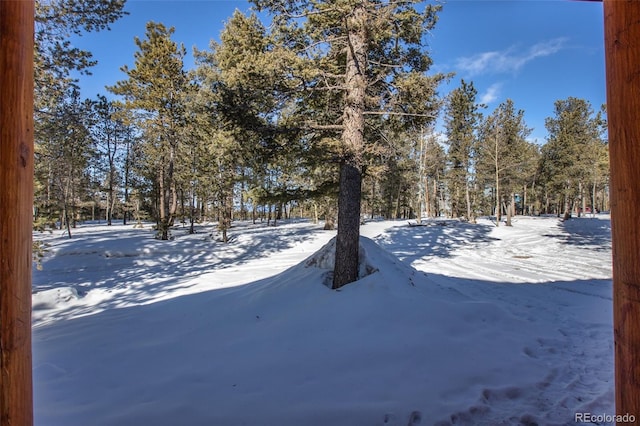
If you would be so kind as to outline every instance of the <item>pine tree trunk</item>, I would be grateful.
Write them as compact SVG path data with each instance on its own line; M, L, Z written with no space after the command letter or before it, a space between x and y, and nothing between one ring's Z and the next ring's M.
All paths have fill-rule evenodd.
M129 184L130 156L130 145L129 130L127 130L127 138L125 158L124 173L124 202L125 206L123 216L123 225L126 225L129 217L129 205L130 201L129 196Z
M595 180L592 187L591 200L591 209L592 217L595 217L596 211L596 184Z
M466 213L466 218L469 222L473 222L474 219L472 213L471 201L470 194L469 183L468 183L465 178L465 191Z
M443 205L444 207L444 196L443 191L440 195L437 208L435 205L438 198L438 194L437 181L438 180L434 179L433 186L434 211L434 216L438 218L441 214L441 209Z
M69 207L66 203L66 201L65 200L64 210L63 208L64 214L64 220L68 235L68 238L72 238L71 227L71 221L69 215Z
M511 204L510 201L508 205L505 205L505 209L506 217L505 226L509 226L508 227L512 226L511 219Z
M319 220L318 215L318 209L317 202L315 201L313 201L314 215L314 224L317 224Z
M375 216L375 197L376 179L374 178L372 183L371 200L370 206L371 210L371 219L373 220Z
M190 195L189 209L190 211L190 223L189 234L194 234L195 232L195 227L196 215L197 209L195 204L196 198L195 191L192 190L192 192Z
M107 225L111 227L112 223L113 209L115 205L115 199L113 185L112 180L113 180L110 176L110 186L108 190L107 198Z
M77 223L79 219L78 207L75 201L76 197L75 195L75 191L73 192L71 208L72 208L72 226L75 230L77 227Z
M232 188L226 188L225 193L222 198L223 205L222 206L222 216L219 222L219 228L222 232L223 237L222 238L224 243L228 243L228 229L230 229L232 220L233 196Z
M531 186L531 192L532 192L534 196L529 207L530 214L533 215L539 214L539 211L537 211L539 207L539 199L538 201L536 196L535 198L535 179L534 179Z
M586 197L584 193L584 187L581 187L581 197L582 203L581 208L582 206L582 211L586 216Z
M158 210L159 214L158 227L158 235L161 240L169 240L168 231L168 208L166 198L165 182L164 173L164 168L161 163L160 168L158 175L158 204L159 202Z
M342 136L342 143L345 153L345 157L341 163L338 205L338 228L336 240L336 250L333 283L333 288L337 289L349 283L356 281L358 277L359 255L359 235L361 200L362 168L362 150L364 146L364 112L366 81L366 11L363 3L358 3L351 16L347 18L349 28L345 84L346 88L346 103L343 116L344 128Z
M336 253L333 284L334 290L358 279L358 271L359 241L361 182L361 171L356 165L345 162L341 165L340 178L340 188L338 214L338 231L336 239Z
M176 147L172 142L170 150L170 159L168 167L168 182L169 188L168 203L169 207L167 215L168 217L167 221L169 226L173 226L177 210L178 204L178 198L175 177L175 153Z
M496 223L496 227L499 227L501 219L501 200L499 194L499 182L498 175L496 172L496 181L495 202L495 209Z
M510 196L510 200L506 210L507 214L506 222L506 226L512 226L512 218L514 214L515 210L515 194L512 193Z
M569 220L571 217L571 207L570 198L567 194L564 197L564 209L563 220Z
M431 202L430 195L429 182L428 178L425 178L424 192L425 200L425 214L427 218L431 217Z
M244 169L242 169L241 176L240 198L240 219L242 220L246 220L247 216L245 210L245 205L244 201L245 195L245 174Z

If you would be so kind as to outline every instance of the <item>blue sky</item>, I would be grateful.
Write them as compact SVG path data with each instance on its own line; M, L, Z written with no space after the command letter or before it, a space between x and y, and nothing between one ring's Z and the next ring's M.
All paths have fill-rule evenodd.
M487 104L486 115L509 97L513 100L517 108L524 110L526 123L534 129L531 138L543 143L547 133L544 127L544 119L553 115L554 101L572 96L588 100L596 111L605 103L605 89L603 15L601 3L563 0L446 0L437 25L428 39L434 63L432 71L457 73L449 83L441 86L440 93L444 95L460 84L460 79L473 82L478 91L478 101ZM93 70L93 75L82 79L81 84L84 97L94 97L99 93L107 95L104 85L111 85L126 76L118 70L124 64L132 65L135 49L134 36L144 37L145 23L151 20L175 27L174 41L184 44L188 52L185 64L188 69L193 66L192 47L207 48L210 40L218 38L224 24L235 9L248 10L250 4L245 1L129 0L126 7L130 14L114 24L111 31L87 35L75 40L77 46L91 50L99 63Z

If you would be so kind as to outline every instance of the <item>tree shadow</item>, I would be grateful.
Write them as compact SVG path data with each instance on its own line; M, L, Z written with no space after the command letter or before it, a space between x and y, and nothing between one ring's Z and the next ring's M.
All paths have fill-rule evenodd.
M433 380L444 376L442 368L456 377L450 392L457 392L453 404L447 404L453 415L469 420L466 424L497 424L516 409L537 409L535 415L553 424L569 418L585 403L596 402L611 410L614 402L596 392L605 386L612 387L612 347L610 280L580 280L530 284L482 281L415 272L416 276L398 274L396 285L410 287L414 297L397 299L364 285L354 299L325 288L314 272L298 281L300 274L283 273L235 287L176 297L153 305L131 306L40 328L35 333L36 416L45 424L83 424L88 418L113 419L111 409L122 406L121 424L174 424L176 417L189 424L231 424L254 416L266 424L301 424L294 416L296 404L310 404L320 417L336 408L326 403L326 389L358 390L341 399L340 404L363 404L358 395L365 394L363 418L383 418L389 401L368 389L392 384L395 393L411 400L392 408L404 410L408 404L426 414L435 406L424 395L441 395ZM123 407L144 407L149 397L147 386L169 369L172 382L154 395L169 407L165 418L152 419L158 409L150 409L143 423ZM527 373L530 367L541 374L534 379L503 381L499 368ZM112 388L92 385L96 382L130 384L137 391L126 393L128 399L121 401ZM352 374L331 374L343 370L323 367L334 360L336 365L359 366L363 383L358 385ZM89 404L89 411L65 410L65 404L81 408L88 392L100 404ZM53 395L64 395L62 406L48 412L41 408L48 406ZM498 347L508 365L477 354L493 354L492 347ZM445 363L428 362L441 347ZM193 408L193 415L175 411L182 404ZM172 369L177 358L189 368ZM450 309L437 310L438 303L448 303ZM488 339L473 338L476 333L487 333ZM241 410L241 405L254 407L251 413ZM451 328L450 334L430 330ZM63 382L58 376L72 372ZM407 309L399 310L397 304L406 304ZM379 330L380 324L387 324L389 329ZM516 390L505 394L505 386ZM429 340L433 334L443 340ZM282 404L290 397L295 403ZM476 405L487 410L471 410ZM537 407L535 401L548 401ZM198 372L198 380L189 375Z
M566 235L554 235L554 237L560 239L563 243L575 246L589 250L602 251L607 251L611 249L611 222L608 215L604 216L573 218L561 222L560 227L565 231Z
M42 270L33 270L32 289L34 293L68 287L81 299L88 296L93 299L93 303L81 304L69 303L66 308L58 309L45 316L52 319L83 315L105 309L145 303L161 298L179 290L186 291L194 285L194 278L207 273L229 269L230 274L236 271L238 267L254 260L268 258L272 253L280 252L317 237L322 231L319 227L305 222L294 226L278 227L245 223L231 229L232 242L225 244L216 240L212 232L212 226L200 226L196 234L188 234L188 229L177 227L172 230L174 238L168 241L155 240L152 228L118 230L106 226L92 229L86 232L77 232L71 240L64 237L50 239L51 245L49 253L42 260ZM52 308L44 304L34 304L34 310Z
M450 257L453 251L466 246L471 242L476 244L489 243L498 239L489 236L494 227L487 224L473 224L465 222L450 220L452 221L434 221L425 226L411 226L390 228L385 233L373 239L381 246L407 263L411 264L416 260L427 257Z

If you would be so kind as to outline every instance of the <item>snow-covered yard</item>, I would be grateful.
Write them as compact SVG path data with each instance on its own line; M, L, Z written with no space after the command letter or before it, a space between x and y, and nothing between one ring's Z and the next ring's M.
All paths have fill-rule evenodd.
M155 241L150 227L82 225L69 240L59 232L35 235L49 244L41 272L34 270L34 377L36 426L132 425L255 425L259 426L328 425L574 425L576 413L613 414L613 357L610 224L608 215L560 221L556 218L517 217L513 227L494 227L487 219L475 224L447 221L445 226L408 227L406 222L371 222L361 227L364 257L369 275L337 292L325 288L331 256L326 245L336 233L305 221L284 222L275 227L237 222L230 245L223 245L210 236L212 227L201 227L195 236L177 227L172 241Z

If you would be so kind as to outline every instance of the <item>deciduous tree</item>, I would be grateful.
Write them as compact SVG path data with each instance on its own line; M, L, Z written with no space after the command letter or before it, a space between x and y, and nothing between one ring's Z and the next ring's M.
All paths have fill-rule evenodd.
M532 173L537 165L533 145L526 140L531 132L524 120L524 111L515 109L512 99L508 99L496 108L493 113L484 120L479 143L477 149L478 154L476 165L479 175L484 177L488 187L493 189L496 220L496 227L500 222L501 214L504 204L507 215L507 225L511 226L511 219L515 212L515 195L527 184Z

